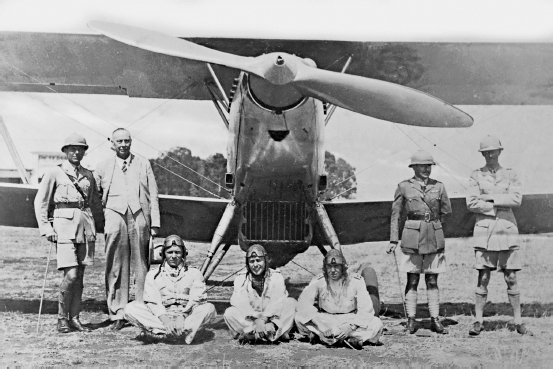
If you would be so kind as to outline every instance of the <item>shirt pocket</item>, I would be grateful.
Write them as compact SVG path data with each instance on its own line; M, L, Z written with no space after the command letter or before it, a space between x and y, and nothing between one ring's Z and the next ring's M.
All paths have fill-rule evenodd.
M411 249L418 250L420 233L421 221L415 220L406 220L402 235L401 244L402 249Z

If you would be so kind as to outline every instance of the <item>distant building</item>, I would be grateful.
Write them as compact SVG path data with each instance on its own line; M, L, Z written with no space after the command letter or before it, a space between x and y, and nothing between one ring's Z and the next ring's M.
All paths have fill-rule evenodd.
M0 182L5 183L14 183L19 184L23 183L23 182L20 175L18 170L16 169L0 169ZM27 173L27 174L30 178L32 175L32 170L30 169L26 169Z
M30 184L37 185L40 181L46 169L53 166L58 165L67 157L63 152L32 152L36 157L35 166L31 169L26 169L28 176L30 179ZM13 169L0 169L0 182L9 183L23 183L20 175L17 169Z
M37 155L36 164L32 171L31 180L30 178L31 184L38 184L43 176L46 169L53 166L61 164L62 161L65 160L66 156L63 152L32 152L32 154Z

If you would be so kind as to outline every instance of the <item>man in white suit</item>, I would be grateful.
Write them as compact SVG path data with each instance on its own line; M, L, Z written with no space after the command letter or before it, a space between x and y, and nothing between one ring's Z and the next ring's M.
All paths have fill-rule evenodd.
M100 163L96 169L95 174L98 189L101 194L105 217L106 271L105 275L107 302L110 318L113 322L111 329L118 330L122 328L124 323L124 309L129 299L130 271L131 259L135 274L136 292L136 300L142 303L145 279L148 269L148 244L150 235L156 236L160 226L160 218L158 200L158 190L151 166L147 159L131 154L130 149L132 141L130 134L127 130L120 128L113 132L112 141L116 156Z

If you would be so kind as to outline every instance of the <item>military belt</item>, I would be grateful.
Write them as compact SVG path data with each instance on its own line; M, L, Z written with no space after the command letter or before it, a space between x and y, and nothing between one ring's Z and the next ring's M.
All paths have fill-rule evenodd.
M82 202L78 201L80 202L73 202L57 203L55 204L55 208L58 209L71 208L75 208L83 210L86 208L90 207L89 206L86 202Z
M409 220L418 220L428 222L434 221L438 221L439 219L434 214L430 213L419 214L415 213L408 213L407 218Z

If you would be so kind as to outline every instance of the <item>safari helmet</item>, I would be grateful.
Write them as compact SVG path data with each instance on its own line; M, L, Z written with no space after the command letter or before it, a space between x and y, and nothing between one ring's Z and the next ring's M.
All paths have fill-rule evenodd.
M408 167L412 167L414 165L434 165L436 164L431 154L425 151L421 150L420 150L413 154L411 158L411 162Z
M65 138L63 145L61 149L62 153L67 146L80 146L84 147L85 150L87 150L89 146L87 144L86 139L82 136L76 133L71 134Z
M503 147L500 140L496 137L489 135L481 139L479 152L495 150L503 150Z

